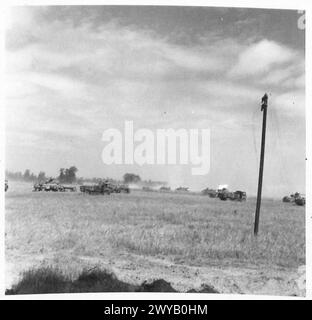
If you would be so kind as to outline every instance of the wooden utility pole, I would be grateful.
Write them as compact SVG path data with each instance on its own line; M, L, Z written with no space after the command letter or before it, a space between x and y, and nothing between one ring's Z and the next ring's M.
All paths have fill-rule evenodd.
M262 135L261 144L260 166L259 171L258 187L257 198L256 210L255 215L254 234L256 237L258 233L259 223L260 212L261 200L262 189L263 171L264 160L265 146L266 123L267 114L268 100L268 96L266 93L262 98L261 107L261 111L263 111Z

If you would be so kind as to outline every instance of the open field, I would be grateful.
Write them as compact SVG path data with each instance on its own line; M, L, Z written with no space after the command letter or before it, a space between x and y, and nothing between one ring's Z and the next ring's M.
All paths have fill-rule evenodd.
M206 284L213 285L220 293L254 293L288 295L303 295L304 291L301 285L305 262L305 208L277 200L263 199L259 235L256 240L253 236L253 230L255 199L250 199L245 203L222 201L199 195L194 195L135 191L129 194L117 194L93 196L80 193L67 193L31 192L32 186L12 183L6 195L6 285L8 289L17 281L20 272L36 266L52 266L62 269L68 276L75 278L84 268L92 268L96 266L113 271L120 280L135 284L145 280L162 278L171 283L176 290L185 291Z

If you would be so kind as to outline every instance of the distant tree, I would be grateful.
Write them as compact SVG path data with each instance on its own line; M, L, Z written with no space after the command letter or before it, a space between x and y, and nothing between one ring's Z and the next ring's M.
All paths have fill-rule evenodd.
M76 174L78 170L75 166L71 166L68 170L67 168L67 176L66 178L67 182L71 183L76 182L77 178L76 179Z
M63 168L61 168L60 171L59 179L60 183L66 182L65 181L65 169Z
M75 166L71 166L70 168L65 168L67 169L62 168L61 167L60 172L59 179L60 183L72 183L77 181L76 174L78 170Z
M45 172L41 171L40 171L38 175L38 179L36 179L40 182L44 182L46 179Z
M26 169L23 176L23 180L26 181L30 181L30 170L28 169Z
M141 179L139 175L134 174L130 173L126 173L123 177L124 184L125 183L137 183L141 181Z

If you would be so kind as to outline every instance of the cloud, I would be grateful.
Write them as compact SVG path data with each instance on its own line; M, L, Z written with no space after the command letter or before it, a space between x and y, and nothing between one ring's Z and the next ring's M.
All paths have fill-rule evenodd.
M23 72L14 75L10 75L6 78L7 82L7 89L6 94L8 98L15 98L20 97L26 95L32 95L39 94L40 87L43 89L48 89L57 93L58 94L63 94L75 96L83 96L85 92L86 86L75 79L69 78L63 75L62 76L55 74L48 73L30 72Z
M277 67L274 69L269 71L258 80L258 83L275 88L279 90L295 90L299 89L304 90L305 86L305 74L304 57L298 54L293 57L294 58L285 65L281 67Z
M188 69L191 71L199 71L201 72L206 71L210 72L219 71L224 69L224 61L219 58L215 51L214 56L204 51L201 47L199 50L186 48L179 48L176 46L165 46L163 53L164 58L167 59L179 67L184 69Z
M295 52L291 49L272 41L265 39L261 40L261 41L251 45L248 47L239 55L237 63L230 71L230 75L236 77L240 77L254 75L260 75L267 72L272 68L286 63L292 60L295 56Z
M275 108L277 110L295 118L301 117L301 118L305 116L305 96L304 91L300 90L296 90L292 91L289 91L286 93L279 94L273 97L272 100L272 104Z

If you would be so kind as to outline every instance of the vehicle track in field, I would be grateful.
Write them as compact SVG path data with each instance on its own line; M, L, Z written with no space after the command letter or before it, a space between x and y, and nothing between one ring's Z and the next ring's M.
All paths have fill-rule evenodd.
M204 285L213 286L219 293L276 295L301 296L305 296L305 266L291 270L282 268L262 267L258 268L254 266L238 267L192 266L174 263L169 260L158 258L125 253L114 256L108 259L104 258L88 257L84 256L78 257L83 261L92 265L96 265L100 268L105 268L114 272L120 280L130 283L135 284L158 279L163 279L171 284L177 291L186 292L191 289L199 290Z

